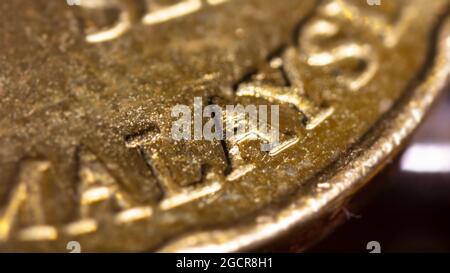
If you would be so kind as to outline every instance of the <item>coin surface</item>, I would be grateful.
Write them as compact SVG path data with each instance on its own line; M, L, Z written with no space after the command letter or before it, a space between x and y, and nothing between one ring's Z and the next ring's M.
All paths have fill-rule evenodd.
M384 1L378 6L355 0L314 1L310 0L227 0L45 1L7 0L0 3L0 100L0 251L66 251L67 242L78 241L84 251L235 251L253 249L295 230L301 250L320 239L338 224L337 217L346 203L402 146L420 122L446 83L450 67L450 25L446 18L449 0L406 0ZM174 140L171 133L174 120L171 110L178 105L195 106L195 98L201 98L202 105L257 105L279 106L279 145L262 152L259 145L266 140L258 130L243 138Z

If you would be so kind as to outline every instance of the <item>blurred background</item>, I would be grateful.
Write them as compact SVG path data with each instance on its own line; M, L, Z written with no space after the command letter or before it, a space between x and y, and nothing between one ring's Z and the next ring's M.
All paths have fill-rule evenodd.
M450 88L448 88L414 136L407 149L379 175L371 182L381 186L362 209L352 212L352 217L332 234L313 248L309 252L369 252L366 248L367 243L371 241L378 241L381 247L381 252L450 252Z

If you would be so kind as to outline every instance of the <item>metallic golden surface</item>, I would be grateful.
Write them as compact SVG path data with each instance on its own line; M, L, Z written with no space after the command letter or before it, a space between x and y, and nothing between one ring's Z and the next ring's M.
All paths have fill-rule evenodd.
M403 0L385 1L379 6L369 6L365 1L251 0L115 1L81 0L80 6L70 6L64 1L5 0L0 5L0 100L0 251L65 251L68 241L79 241L84 251L236 251L254 248L291 232L299 234L299 248L305 248L329 232L337 223L333 218L353 194L360 188L401 148L436 99L447 79L450 66L450 26L445 17L449 1ZM171 137L171 108L178 104L192 105L195 97L202 97L204 104L280 104L280 146L268 152L259 151L259 139L213 141L199 140L175 142Z

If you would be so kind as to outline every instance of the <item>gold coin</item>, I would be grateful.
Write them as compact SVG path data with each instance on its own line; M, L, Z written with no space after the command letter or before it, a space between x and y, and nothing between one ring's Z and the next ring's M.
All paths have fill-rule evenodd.
M303 249L320 239L338 224L334 217L354 194L395 155L418 125L446 83L450 67L450 23L446 17L449 0L418 0L376 1L339 0L320 1L306 0L121 0L109 1L87 0L48 1L5 0L0 3L0 148L0 251L64 251L75 240L84 251L238 251L254 249L295 231L299 247ZM232 119L227 111L220 119L205 110L240 106L271 111L266 125L279 135L269 135L259 127L244 127L242 133L234 123L229 137L222 126ZM178 120L176 109L190 110L182 139L174 137L174 125ZM215 125L213 140L206 137L207 123Z

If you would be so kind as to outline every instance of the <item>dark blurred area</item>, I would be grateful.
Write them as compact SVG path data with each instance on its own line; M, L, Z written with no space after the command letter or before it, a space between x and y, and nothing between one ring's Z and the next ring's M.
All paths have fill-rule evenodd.
M349 220L324 240L311 249L310 252L370 252L366 248L368 242L375 241L381 245L381 252L450 252L450 88L444 95L434 107L423 124L416 133L405 151L379 175L374 179L373 183L383 184L376 194L361 210L353 211Z

